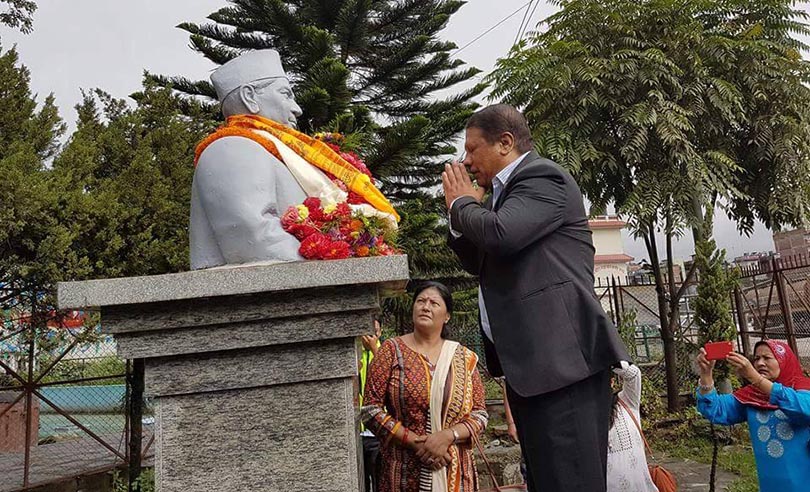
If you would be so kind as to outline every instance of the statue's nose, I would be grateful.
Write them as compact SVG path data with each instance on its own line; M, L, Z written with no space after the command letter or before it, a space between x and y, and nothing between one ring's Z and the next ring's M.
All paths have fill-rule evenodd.
M295 102L294 102L292 107L291 110L294 116L297 118L301 116L303 112L299 105Z

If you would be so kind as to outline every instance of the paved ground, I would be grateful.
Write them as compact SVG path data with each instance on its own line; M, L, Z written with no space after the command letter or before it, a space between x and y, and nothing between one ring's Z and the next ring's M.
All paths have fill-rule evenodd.
M677 481L678 491L689 492L709 492L710 465L696 462L691 460L684 460L675 458L663 457L659 457L658 463L662 465L674 475ZM739 477L735 475L722 470L718 470L716 480L716 491L724 491L733 482Z
M709 492L710 465L687 460L668 457L662 454L656 454L657 463L662 465L674 475L680 492ZM519 467L520 452L518 447L510 443L499 440L486 446L486 452L501 485L518 483L522 482ZM716 492L725 491L728 486L739 477L735 475L718 469L716 480ZM482 489L493 486L488 475L485 463L478 457L477 466Z
M112 469L122 461L109 450L88 436L83 438L31 447L29 479L29 484L36 485L62 481L74 477L93 474ZM20 491L23 486L24 453L0 453L0 492ZM101 435L104 441L123 454L125 448L121 435ZM143 443L145 449L150 440L151 432L145 434ZM149 459L154 451L150 450Z

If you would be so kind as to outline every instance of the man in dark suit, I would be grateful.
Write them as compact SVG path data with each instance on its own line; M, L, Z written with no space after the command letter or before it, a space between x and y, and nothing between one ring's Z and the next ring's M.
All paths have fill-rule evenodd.
M530 131L523 115L511 106L501 104L487 107L472 116L467 124L463 165L447 165L442 177L451 226L450 245L467 271L480 277L479 305L487 365L493 376L505 376L509 399L528 472L529 491L601 492L606 490L607 443L612 399L610 384L611 366L628 357L618 334L594 293L594 249L580 188L564 169L534 152ZM475 176L478 187L472 183L464 166ZM493 193L482 202L486 189Z

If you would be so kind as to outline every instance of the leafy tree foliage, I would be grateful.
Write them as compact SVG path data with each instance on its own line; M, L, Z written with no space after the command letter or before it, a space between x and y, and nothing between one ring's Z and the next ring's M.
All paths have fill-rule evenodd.
M674 380L675 354L673 345L682 288L676 286L672 274L671 237L691 228L697 242L712 234L704 228L706 212L720 204L743 231L750 231L756 218L770 227L801 224L807 217L810 200L810 64L801 58L797 34L808 34L807 13L795 8L793 0L641 0L562 0L561 11L546 20L548 28L519 43L499 65L491 78L496 96L525 109L541 152L570 169L597 210L613 202L618 212L628 218L634 234L644 239L655 274L667 363L670 410L677 405L677 387ZM661 269L655 238L660 231L668 237L667 272Z

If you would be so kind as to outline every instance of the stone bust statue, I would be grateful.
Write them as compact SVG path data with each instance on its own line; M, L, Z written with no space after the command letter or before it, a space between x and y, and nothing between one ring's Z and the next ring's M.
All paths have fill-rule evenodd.
M214 141L198 155L192 188L190 223L190 261L192 269L269 260L292 261L303 259L298 253L299 241L281 228L280 217L289 207L304 202L306 194L284 163L255 141L238 136L227 136ZM245 53L219 67L211 76L224 116L243 115L257 115L294 128L302 111L295 101L289 81L283 69L279 55L275 50L259 50Z

